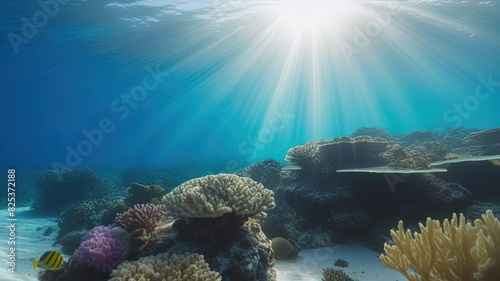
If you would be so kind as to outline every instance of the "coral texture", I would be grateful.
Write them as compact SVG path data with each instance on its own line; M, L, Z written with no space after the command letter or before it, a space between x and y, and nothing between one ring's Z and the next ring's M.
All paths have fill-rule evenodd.
M251 165L242 170L238 175L243 177L247 177L264 185L265 188L273 190L279 185L281 177L280 172L283 166L282 164L272 159L268 159Z
M257 183L249 178L241 177L231 174L218 174L192 179L182 184L163 197L163 201L166 211L171 215L177 217L208 218L213 218L218 217L224 214L233 212L241 216L265 215L266 210L274 208L273 192L264 188L262 184Z
M403 274L410 281L466 280L475 280L479 281L500 280L500 223L490 210L481 216L482 220L475 220L474 225L465 222L465 217L461 214L459 220L455 213L450 221L446 218L441 226L439 221L428 218L425 226L419 223L420 233L411 234L410 230L405 230L401 220L397 231L391 230L391 236L394 241L394 245L384 244L385 253L380 256L382 263L386 266Z
M57 220L59 228L59 236L63 236L72 231L84 229L88 230L96 225L97 222L96 219L97 214L96 209L97 202L93 200L85 200L87 201L82 201L75 204L66 209L59 215Z
M363 136L378 137L390 140L394 138L393 135L386 130L382 128L374 127L361 127L351 134L351 137Z
M500 141L500 128L494 128L494 129L479 131L471 133L461 140L466 143L469 143L474 141L477 142L484 144L491 145L497 145Z
M322 281L354 281L356 280L350 277L343 271L338 269L326 268L327 269L323 269L323 276Z
M155 229L159 222L162 217L162 211L160 207L156 205L150 204L139 204L132 207L122 214L117 215L115 221L117 225L121 226L130 232L133 232L138 229L144 229L147 233L151 233Z
M99 178L94 171L88 168L74 168L76 169L54 170L48 170L40 172L34 183L37 187L40 193L33 203L33 207L38 213L55 214L59 213L62 208L70 204L90 198L101 198L107 195L113 194L114 186L109 181Z
M84 234L94 227L100 225L105 225L113 222L117 211L112 207L119 203L118 202L104 199L95 199L89 200L81 201L68 207L59 215L57 220L59 229L56 241L63 246L62 251L66 254L71 254L79 246L81 235L79 237L77 233L84 232ZM107 218L113 210L113 219L111 221Z
M318 152L323 166L329 165L329 166L337 168L347 168L371 166L375 166L382 163L376 163L377 158L375 156L379 153L386 150L386 146L390 143L386 140L378 137L360 136L352 138L346 136L342 137L338 137L326 142L321 143L318 148Z
M89 266L104 272L110 272L125 259L125 248L120 239L115 235L110 227L99 226L94 228L82 238L83 242L81 243L80 247L76 249L72 257L77 264Z
M305 144L293 147L288 150L286 155L285 160L290 163L299 165L303 168L307 168L311 165L318 162L317 158L318 154L319 142L309 142Z
M164 188L158 185L144 185L133 182L127 190L127 196L125 199L125 201L129 206L139 204L143 204L152 202L153 203L158 203L154 201L159 201L159 197L160 198L167 193Z
M179 219L175 221L170 231L152 238L152 246L145 251L144 255L155 255L161 253L183 253L188 251L198 253L204 256L211 269L221 274L223 281L237 280L242 281L276 281L275 262L271 242L262 231L259 223L256 219L239 216L234 213L228 213L216 218L199 218Z
M276 237L272 239L271 239L273 251L274 251L275 259L280 260L285 260L297 257L297 252L293 246L287 239L280 237Z
M112 272L110 281L144 281L148 280L155 281L167 280L176 281L220 281L221 277L217 272L211 271L209 266L205 261L203 255L189 253L179 254L165 254L167 253L154 256L149 256L141 258L137 261L129 262L125 262L121 264Z
M415 157L407 157L403 159L399 159L387 165L389 167L399 169L404 169L425 170L430 169L432 168L427 160L423 157L417 156L413 156Z

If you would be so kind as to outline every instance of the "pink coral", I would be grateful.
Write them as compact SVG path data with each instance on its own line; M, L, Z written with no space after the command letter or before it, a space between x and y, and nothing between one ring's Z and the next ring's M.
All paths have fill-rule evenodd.
M118 266L125 258L125 249L120 239L115 235L110 227L100 226L94 228L82 238L82 242L79 247L75 251L72 257L76 262L78 264L83 265L87 265L103 272L110 272Z
M124 228L130 232L140 229L144 229L147 234L152 233L158 224L162 216L162 211L160 207L156 205L150 204L140 204L133 207L134 208L130 208L122 214L118 215L115 220L116 223Z

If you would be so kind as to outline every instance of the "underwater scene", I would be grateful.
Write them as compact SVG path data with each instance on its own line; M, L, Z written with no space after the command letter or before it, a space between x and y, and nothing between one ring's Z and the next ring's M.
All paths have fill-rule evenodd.
M500 1L411 0L407 1L225 0L39 0L35 1L0 1L0 62L2 93L0 104L0 167L3 186L0 196L0 280L27 281L417 281L500 281Z

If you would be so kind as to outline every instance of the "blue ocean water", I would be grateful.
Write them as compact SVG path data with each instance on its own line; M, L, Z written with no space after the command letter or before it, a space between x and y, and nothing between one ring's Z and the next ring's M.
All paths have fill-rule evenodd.
M283 159L289 148L309 141L347 135L361 127L381 127L397 135L418 130L443 130L455 126L484 129L500 126L498 111L500 103L500 7L497 1L309 1L307 5L299 1L167 1L155 0L133 1L50 1L1 1L0 8L2 97L0 102L1 166L44 169L85 166L126 166L215 161L247 163L267 158Z

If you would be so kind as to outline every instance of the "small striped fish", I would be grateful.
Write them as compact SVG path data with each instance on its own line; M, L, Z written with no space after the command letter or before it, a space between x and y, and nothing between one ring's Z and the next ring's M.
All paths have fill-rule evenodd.
M35 258L33 264L33 268L36 270L38 267L49 270L59 270L63 268L63 258L59 252L57 251L47 251L40 257L38 262Z

